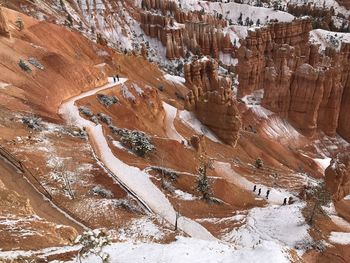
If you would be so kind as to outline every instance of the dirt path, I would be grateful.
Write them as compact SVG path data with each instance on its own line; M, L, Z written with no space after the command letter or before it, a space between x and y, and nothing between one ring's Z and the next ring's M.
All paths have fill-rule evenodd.
M56 208L45 198L38 192L34 188L20 172L18 172L16 168L0 157L0 179L8 189L17 192L21 196L29 199L31 205L36 214L40 217L45 219L50 222L70 226L74 228L79 232L83 232L83 227L77 223L70 219L62 212L61 212Z

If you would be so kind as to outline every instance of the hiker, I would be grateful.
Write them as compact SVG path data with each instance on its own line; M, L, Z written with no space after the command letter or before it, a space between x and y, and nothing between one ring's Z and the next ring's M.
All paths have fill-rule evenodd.
M261 188L259 188L258 194L260 197L261 192Z
M270 192L270 190L267 190L266 195L266 199L268 199Z
M117 73L116 77L118 82L119 82L119 75Z
M284 198L283 205L286 205L287 203L287 198Z
M294 203L294 201L292 197L289 197L288 202L289 205Z
M116 83L116 79L114 75L113 78L113 82Z
M253 190L253 192L255 192L257 187L255 186L257 185L254 185Z

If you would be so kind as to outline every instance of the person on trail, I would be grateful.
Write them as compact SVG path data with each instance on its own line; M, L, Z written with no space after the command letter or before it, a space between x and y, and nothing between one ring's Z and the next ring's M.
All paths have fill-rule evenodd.
M253 192L255 192L257 187L255 186L257 185L254 185L253 190Z
M266 193L266 199L268 199L270 192L269 188Z
M259 188L258 193L259 197L261 193L261 188Z
M287 203L287 198L284 198L283 205L286 205Z
M113 82L116 83L116 79L114 75L113 78Z
M119 80L119 75L117 74L116 76L118 83L120 79Z

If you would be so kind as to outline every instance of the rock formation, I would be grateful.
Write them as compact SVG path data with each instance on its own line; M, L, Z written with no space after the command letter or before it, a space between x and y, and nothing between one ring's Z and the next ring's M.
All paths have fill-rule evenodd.
M3 36L7 38L10 38L10 33L6 19L3 13L3 11L1 7L0 8L0 36Z
M326 186L333 196L334 200L338 201L342 199L350 193L350 154L349 153L345 154L339 154L336 158L332 160L330 165L325 171L325 178Z
M308 43L308 34L311 28L311 21L305 19L294 21L290 23L276 23L264 28L249 33L248 37L241 42L241 46L237 51L238 63L236 67L239 83L237 96L240 98L246 95L252 94L255 90L264 89L264 96L261 104L266 108L289 120L306 135L312 136L316 130L320 129L330 136L334 136L338 131L345 139L350 140L350 124L346 117L350 107L350 82L348 78L350 71L349 43L343 43L339 52L327 47L323 55L319 53L319 46Z
M219 58L219 51L233 55L234 47L228 34L223 33L222 28L226 26L226 22L213 16L196 11L194 12L186 12L177 6L175 2L167 1L158 1L142 0L142 6L145 11L141 13L140 24L146 35L154 38L158 38L166 48L166 57L169 59L184 57L187 50L195 54L200 54L209 55L215 58ZM152 13L147 10L158 10L162 14L156 13Z
M191 90L187 96L185 102L185 108L190 111L194 111L199 120L210 129L221 139L226 143L235 146L239 136L239 132L241 128L241 121L236 102L232 95L231 85L232 85L231 79L219 76L217 71L218 65L215 60L200 59L202 60L196 60L190 64L186 64L184 68L185 74L186 84Z
M205 144L204 135L192 135L190 139L190 145L195 149L199 156L204 152L205 152L206 145Z

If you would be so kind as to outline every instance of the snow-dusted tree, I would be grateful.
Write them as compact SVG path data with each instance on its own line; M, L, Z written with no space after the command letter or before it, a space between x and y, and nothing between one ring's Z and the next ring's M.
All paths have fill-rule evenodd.
M315 218L322 217L327 217L327 215L323 208L324 206L328 205L331 201L331 195L330 193L326 188L324 183L322 183L317 185L310 188L306 191L307 205L305 208L305 212L307 220L308 225L313 225L315 220Z
M202 194L202 198L208 201L211 199L212 192L211 189L211 184L207 175L207 165L203 163L199 166L198 173L199 176L197 182L197 191L198 191Z
M280 9L281 5L281 0L276 0L274 1L273 2L273 9L276 11Z
M126 129L121 129L123 130L119 133L122 135L121 140L122 144L129 148L135 153L140 156L143 157L148 153L154 150L155 146L151 143L151 139L144 133L143 132L134 130L135 131L130 131Z
M67 168L68 168L67 165L69 164L65 164L62 160L62 162L59 162L55 165L54 170L57 175L62 178L64 185L64 191L68 194L71 199L75 199L75 197L71 184L69 177L69 172Z
M82 247L79 251L79 253L78 258L80 263L81 261L82 263L81 258L85 258L91 254L93 254L101 258L101 263L106 263L110 262L110 255L107 253L103 252L103 248L111 243L110 239L106 232L99 229L95 229L95 230L84 231L83 234L78 236L75 241L75 244L79 244L83 246Z

